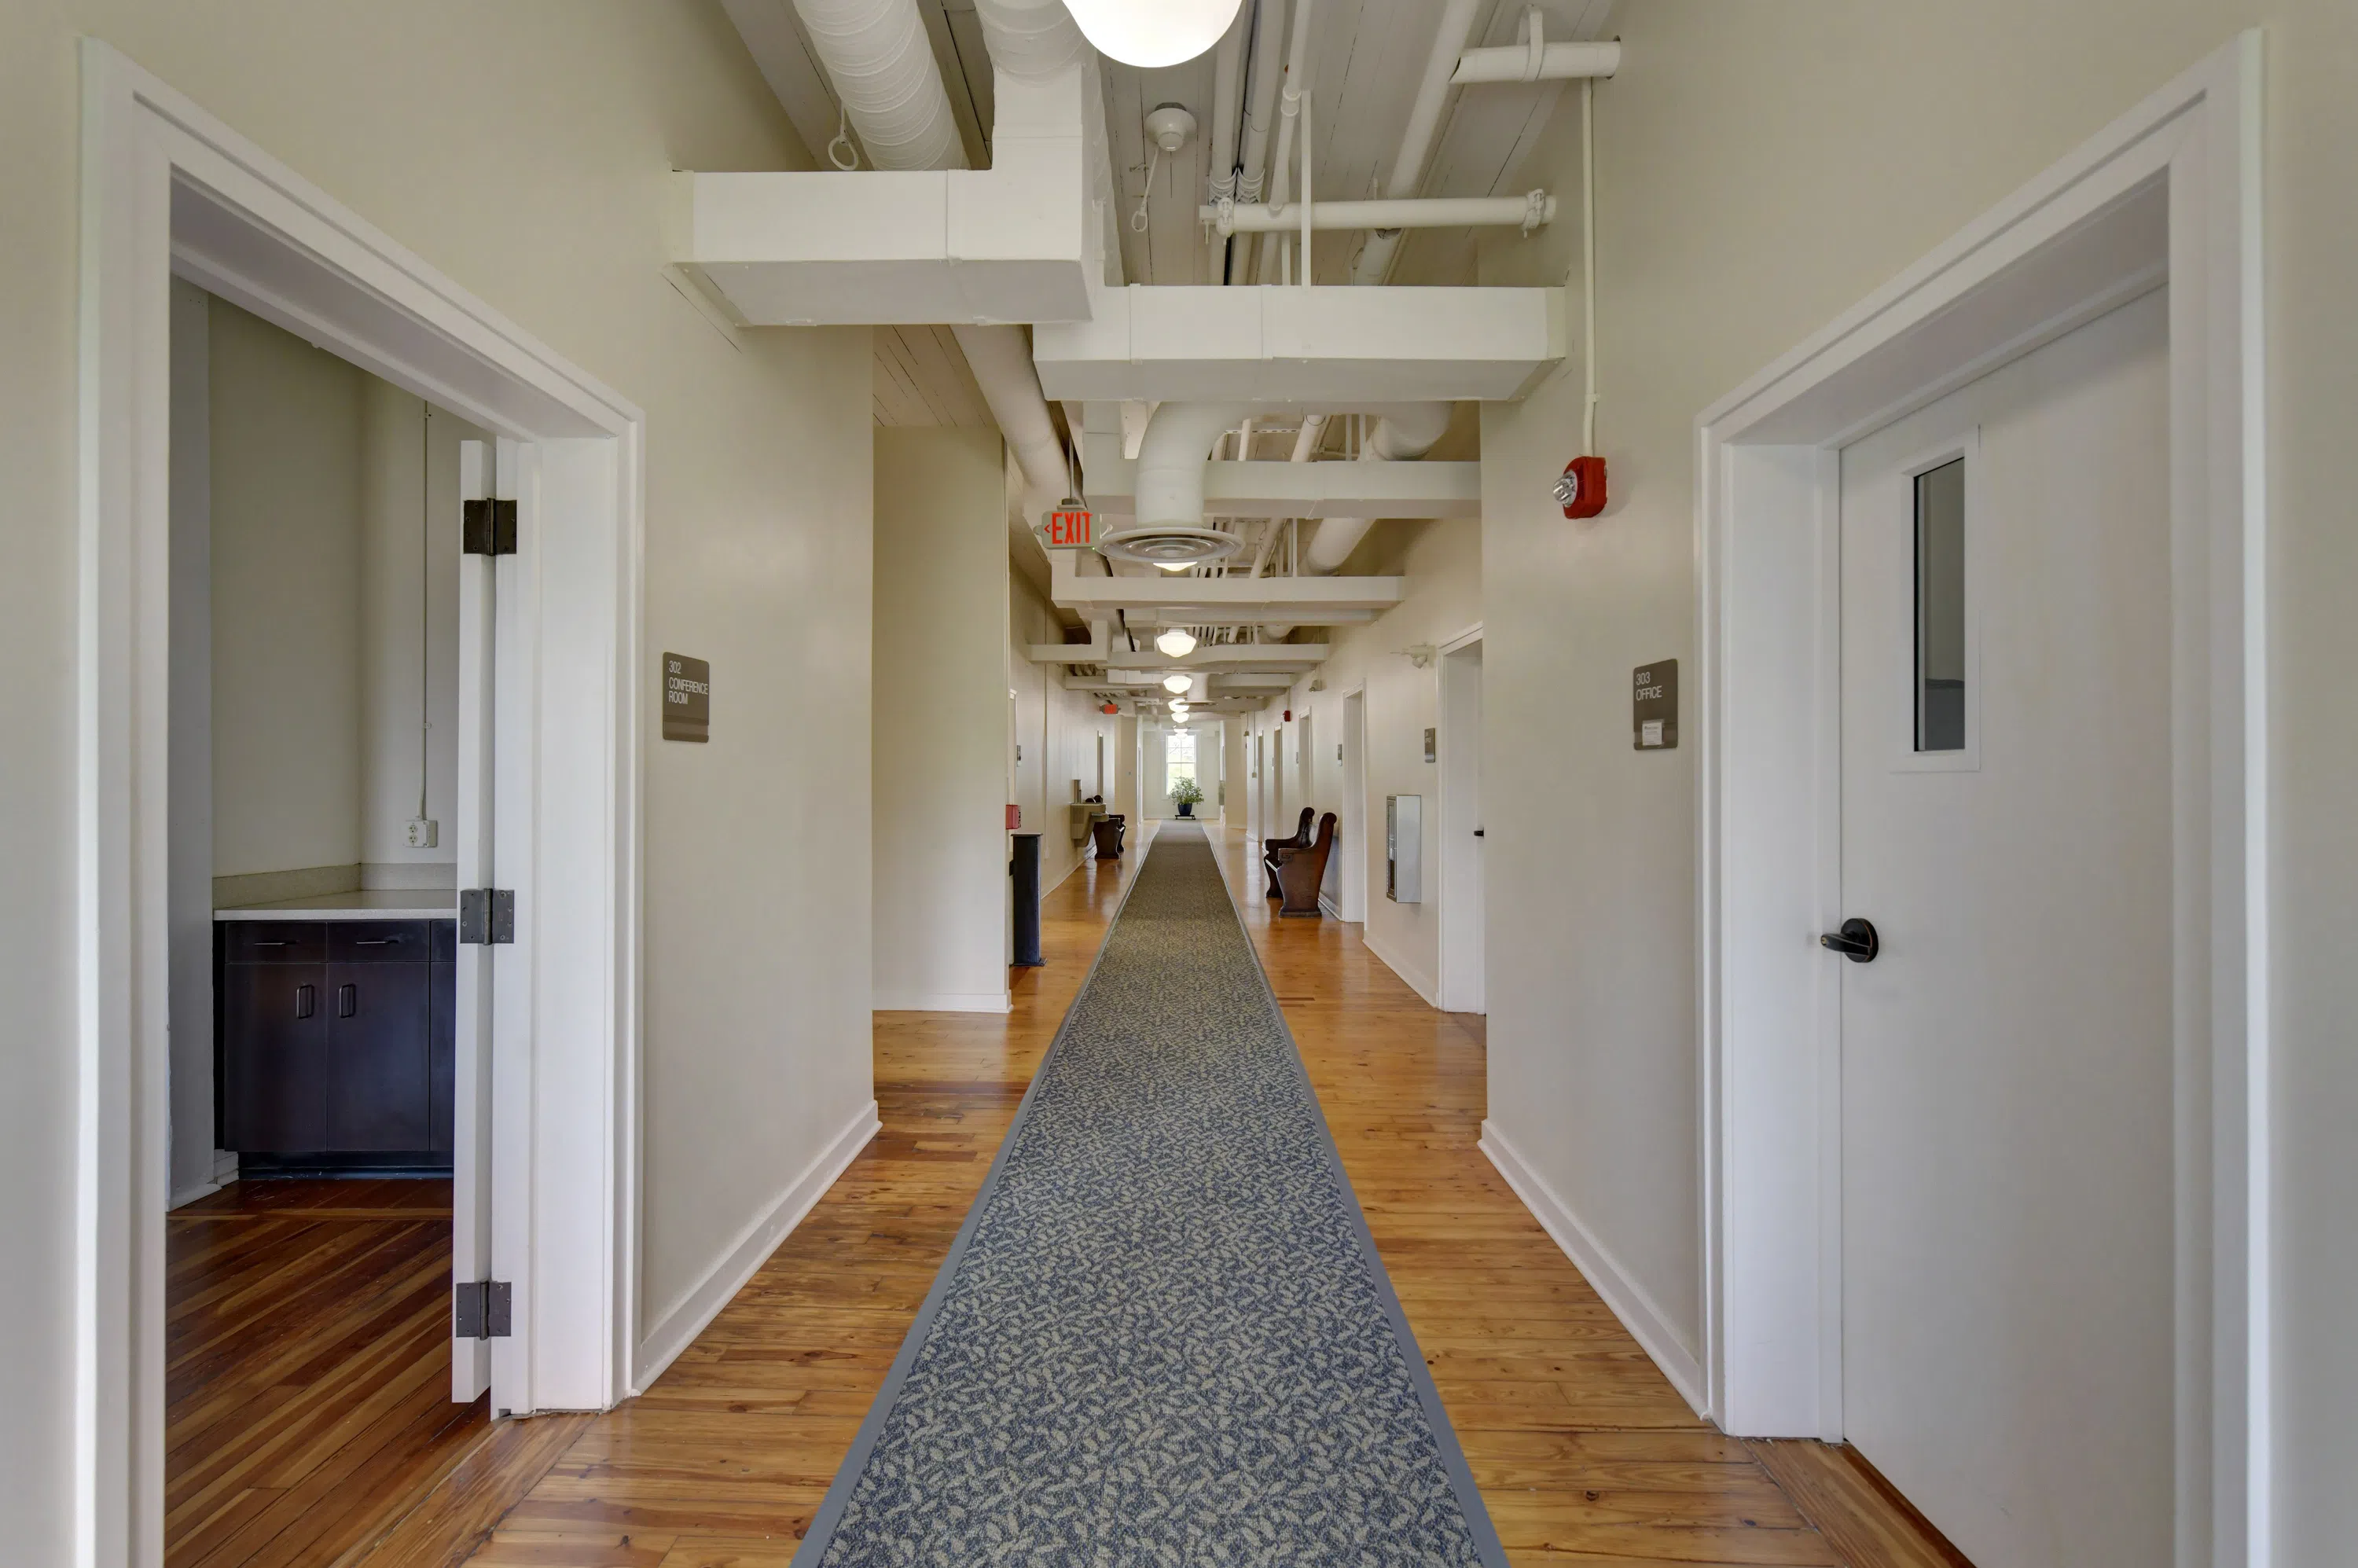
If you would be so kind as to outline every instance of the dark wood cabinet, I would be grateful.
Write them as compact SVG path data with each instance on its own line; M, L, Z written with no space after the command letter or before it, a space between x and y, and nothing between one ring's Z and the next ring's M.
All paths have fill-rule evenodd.
M450 922L406 921L225 922L219 926L221 1121L225 1148L265 1158L380 1158L386 1163L420 1166L448 1162L451 1141L454 943L438 931Z

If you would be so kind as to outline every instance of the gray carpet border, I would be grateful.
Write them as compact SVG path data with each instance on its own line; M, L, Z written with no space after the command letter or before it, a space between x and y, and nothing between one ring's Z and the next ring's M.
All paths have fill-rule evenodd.
M938 1313L981 1218L999 1186L1003 1166L1063 1046L1073 1017L1096 978L1152 848L1166 829L1141 847L1138 871L1131 876L1090 967L1019 1104L989 1171L851 1445L791 1562L791 1568L817 1568ZM1359 1247L1403 1357L1466 1523L1486 1568L1511 1568L1418 1343L1388 1275L1293 1033L1223 869L1219 881L1282 1034L1319 1130L1329 1175L1342 1192ZM1219 854L1199 824L1196 829L1209 853Z

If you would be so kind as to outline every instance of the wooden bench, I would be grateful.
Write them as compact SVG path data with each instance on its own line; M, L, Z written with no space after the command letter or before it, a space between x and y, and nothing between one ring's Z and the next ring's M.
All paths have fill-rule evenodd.
M1334 842L1337 818L1331 811L1320 818L1315 840L1308 845L1275 845L1265 854L1265 864L1282 901L1279 913L1282 917L1319 917L1319 892Z
M1273 899L1282 897L1273 857L1280 849L1301 849L1309 847L1313 841L1314 807L1304 806L1301 811L1296 831L1289 838L1272 838L1264 840L1264 862L1269 880L1267 896Z

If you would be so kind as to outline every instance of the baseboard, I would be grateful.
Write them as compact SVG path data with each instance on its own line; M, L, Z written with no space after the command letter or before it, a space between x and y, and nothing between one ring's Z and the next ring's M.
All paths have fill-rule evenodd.
M950 992L878 991L872 996L871 1011L1008 1012L1011 1005L1007 991L963 993Z
M221 1191L223 1184L216 1180L207 1180L172 1193L168 1201L168 1210L174 1210Z
M1539 1222L1572 1261L1699 1417L1704 1414L1704 1381L1699 1361L1648 1292L1619 1264L1489 1119L1484 1119L1478 1146Z
M1362 940L1367 948L1389 968L1422 999L1438 1010L1437 989L1434 982L1419 975L1402 960L1388 951L1370 928L1363 932Z
M633 1393L643 1392L682 1353L754 1274L881 1129L877 1103L871 1099L836 1138L775 1200L741 1232L738 1240L685 1295L665 1312L643 1338L633 1357Z

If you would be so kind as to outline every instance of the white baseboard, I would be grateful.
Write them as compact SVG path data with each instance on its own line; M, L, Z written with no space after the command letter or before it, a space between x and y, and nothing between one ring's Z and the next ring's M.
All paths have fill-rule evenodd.
M1704 1382L1698 1357L1690 1350L1650 1295L1630 1276L1502 1134L1492 1121L1484 1119L1479 1147L1559 1247L1570 1259L1698 1416L1705 1414Z
M1011 1011L1009 993L1003 990L995 992L955 993L880 991L874 994L871 1003L872 1011L906 1011L1006 1012Z
M168 1201L168 1210L174 1210L221 1191L223 1185L221 1182L208 1180L172 1193Z
M633 1357L633 1393L644 1392L690 1344L754 1274L882 1127L876 1101L871 1100L836 1138L775 1200L741 1232L738 1239L697 1284L660 1314Z
M1390 953L1370 929L1363 932L1362 939L1366 946L1428 1004L1439 1009L1436 986L1431 979L1422 976L1401 959Z

